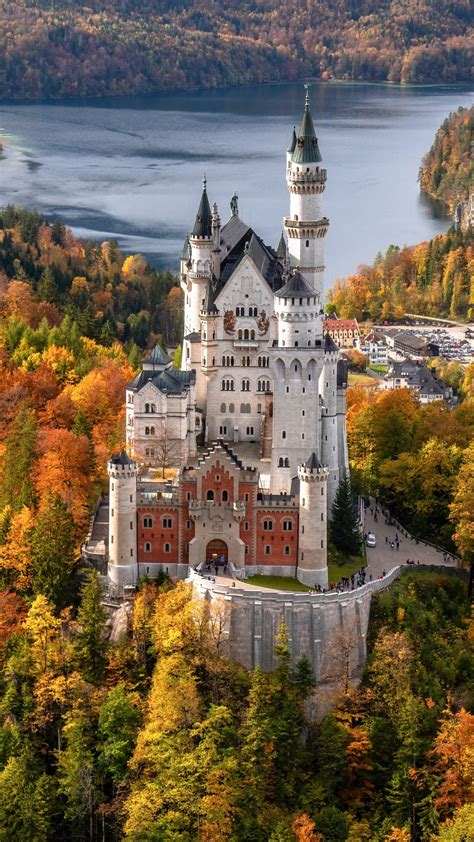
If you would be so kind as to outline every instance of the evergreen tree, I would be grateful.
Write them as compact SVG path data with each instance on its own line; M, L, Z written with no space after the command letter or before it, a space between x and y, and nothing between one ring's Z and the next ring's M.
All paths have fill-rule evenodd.
M106 663L107 646L105 632L106 614L102 604L102 589L99 576L96 571L90 570L81 591L81 602L78 612L78 621L80 629L76 638L75 647L83 673L87 679L93 683L99 684L103 680Z
M5 451L3 461L3 469L0 487L0 498L3 505L10 505L13 512L19 511L24 506L31 506L34 499L34 490L30 475L31 469L35 456L35 451L37 432L37 419L34 411L25 407L19 411L12 430L5 443Z
M59 291L55 276L51 267L47 267L42 274L38 286L38 297L42 300L52 303L57 302L59 295Z
M54 800L53 779L41 772L31 749L27 746L16 756L11 756L0 774L0 842L16 842L22 840L34 840L34 842L46 842L53 838Z
M78 436L86 436L90 441L92 434L92 426L89 421L84 411L81 408L76 414L72 428L73 433Z
M90 725L85 716L76 710L70 716L64 730L66 741L66 748L60 752L58 760L58 776L59 790L66 798L65 818L71 822L71 830L74 829L75 838L83 839L86 831L90 840L94 839L94 819L98 798L97 777L93 747L94 743Z
M100 709L98 730L99 752L99 763L101 770L106 773L115 785L119 785L127 773L128 762L132 754L141 720L141 714L138 695L127 692L123 685L119 685L110 690Z
M351 484L347 475L340 480L332 508L330 529L332 542L336 548L346 555L358 555L361 550L361 533L356 506L352 492Z
M76 538L75 533L75 524L72 516L58 494L47 498L39 515L31 536L32 576L33 591L37 594L42 593L59 608L67 604L71 592L71 574L75 559Z

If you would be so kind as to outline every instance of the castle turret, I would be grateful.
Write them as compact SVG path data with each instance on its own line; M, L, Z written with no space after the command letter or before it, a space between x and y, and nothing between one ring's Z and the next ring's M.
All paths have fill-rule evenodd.
M328 509L330 513L339 482L339 452L338 417L337 370L339 354L339 349L327 332L324 338L324 361L319 383L319 391L322 399L321 412L321 457L324 464L328 466L329 471L328 482Z
M325 589L328 585L327 549L327 492L328 468L321 463L315 453L313 453L306 463L298 466L298 475L300 483L299 500L299 536L297 578L303 583L309 585L319 585Z
M108 578L111 584L120 590L126 585L132 585L136 583L138 576L136 509L138 463L129 457L124 449L118 454L114 454L108 463L109 485L109 538L108 561Z
M184 335L200 331L200 312L205 296L208 281L211 275L213 242L212 231L212 215L207 193L207 180L203 178L203 188L193 230L189 237L189 249L190 255L187 264L183 288L185 292L185 316ZM183 354L185 360L188 354Z
M324 260L323 241L328 229L329 221L322 213L322 194L325 188L327 172L320 166L322 159L310 110L309 95L307 90L304 112L300 128L287 151L287 183L290 196L290 212L288 217L283 220L288 237L288 247L291 266L297 266L318 296L318 305L322 304Z
M220 252L221 248L220 239L220 235L221 223L218 211L217 203L214 202L212 214L212 273L217 281L220 277L220 265L221 261Z

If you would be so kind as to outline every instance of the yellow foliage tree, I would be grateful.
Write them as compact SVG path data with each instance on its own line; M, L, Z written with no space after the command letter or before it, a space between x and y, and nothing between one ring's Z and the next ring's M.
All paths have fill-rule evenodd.
M29 590L31 583L31 551L29 541L29 537L34 524L34 518L29 508L23 507L20 511L13 515L8 533L5 542L0 545L0 569L5 573L13 588L21 592Z

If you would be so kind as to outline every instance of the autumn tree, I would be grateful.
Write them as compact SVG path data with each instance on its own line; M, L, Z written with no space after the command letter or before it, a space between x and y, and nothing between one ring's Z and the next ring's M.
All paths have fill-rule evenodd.
M56 494L46 498L31 533L32 584L35 594L43 594L58 607L67 605L71 591L71 576L76 558L76 530L73 518L61 498Z

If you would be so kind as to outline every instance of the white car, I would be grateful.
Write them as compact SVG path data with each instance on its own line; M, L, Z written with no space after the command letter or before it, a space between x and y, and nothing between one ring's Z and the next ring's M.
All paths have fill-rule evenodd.
M366 543L368 547L375 547L376 545L376 538L374 534L369 532L367 536Z

